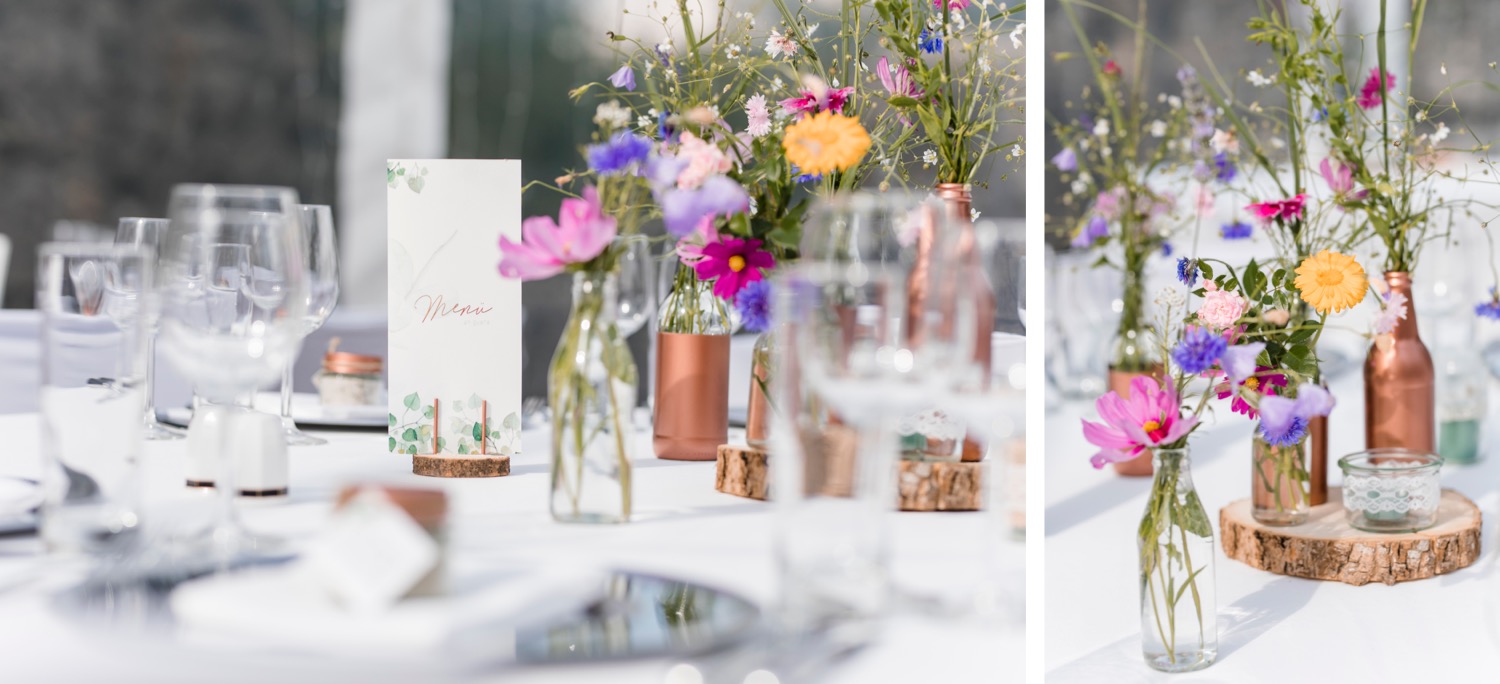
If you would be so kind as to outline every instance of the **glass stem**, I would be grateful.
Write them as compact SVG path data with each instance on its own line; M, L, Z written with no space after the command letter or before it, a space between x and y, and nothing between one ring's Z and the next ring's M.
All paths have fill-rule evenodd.
M212 533L218 555L216 562L220 571L227 571L235 556L240 529L235 502L236 494L236 461L234 451L235 441L233 428L235 419L243 414L234 407L224 407L224 418L219 431L218 455L219 469L215 482L215 488L218 499L218 512Z
M147 334L145 342L145 356L143 388L143 416L147 425L157 422L154 401L155 336Z
M292 425L292 410L293 378L296 353L294 352L288 360L284 368L281 385L280 402L280 414L284 424Z

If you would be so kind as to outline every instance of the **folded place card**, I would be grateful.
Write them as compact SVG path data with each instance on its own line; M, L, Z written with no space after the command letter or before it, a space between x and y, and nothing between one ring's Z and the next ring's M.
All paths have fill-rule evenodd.
M402 454L507 457L520 449L522 285L497 274L499 236L521 239L521 164L513 160L392 160L388 162L389 398L389 450Z

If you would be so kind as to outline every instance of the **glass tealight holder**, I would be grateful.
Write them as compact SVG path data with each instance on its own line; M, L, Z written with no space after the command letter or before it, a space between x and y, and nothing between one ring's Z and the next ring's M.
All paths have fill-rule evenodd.
M1436 454L1389 448L1367 450L1348 455L1338 460L1344 479L1342 491L1346 520L1351 527L1369 532L1390 533L1415 532L1436 524L1441 494L1439 475L1444 459Z

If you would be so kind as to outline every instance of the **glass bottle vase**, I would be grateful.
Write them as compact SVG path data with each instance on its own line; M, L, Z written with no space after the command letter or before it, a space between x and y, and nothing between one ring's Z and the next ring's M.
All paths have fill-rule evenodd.
M751 375L746 420L746 444L753 449L764 451L769 447L770 402L768 398L772 395L771 384L773 380L771 365L775 341L771 332L765 332L758 337L752 353Z
M1213 567L1216 553L1213 530L1191 480L1189 449L1156 449L1153 454L1154 478L1148 503L1138 531L1140 599L1143 655L1151 668L1166 672L1185 672L1205 668L1214 662L1218 649Z
M1252 472L1252 516L1257 521L1270 526L1294 526L1306 522L1310 514L1309 478L1306 440L1287 446L1275 446L1258 436L1253 439Z
M637 394L638 372L629 349L615 325L617 286L614 274L585 272L574 275L572 310L552 360L548 381L549 406L552 410L551 514L559 522L598 523L621 523L630 521L633 438L631 417Z

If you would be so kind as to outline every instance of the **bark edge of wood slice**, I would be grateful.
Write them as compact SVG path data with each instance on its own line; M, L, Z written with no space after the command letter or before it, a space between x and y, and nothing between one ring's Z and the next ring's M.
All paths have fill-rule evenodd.
M1221 546L1226 556L1267 572L1290 576L1339 582L1359 586L1374 582L1390 585L1448 574L1472 565L1481 555L1482 512L1471 500L1454 490L1442 489L1437 524L1423 531L1403 533L1375 533L1354 529L1345 522L1341 488L1329 487L1327 503L1312 507L1307 523L1290 527L1271 527L1253 520L1249 498L1236 501L1220 509Z
M510 473L510 457L503 455L488 455L470 454L466 455L444 454L412 455L412 472L417 475L444 478L488 478L505 476Z
M902 460L898 465L897 482L900 511L976 511L982 508L982 464L974 462L927 462ZM741 445L721 445L718 449L715 476L715 491L745 498L764 500L768 498L770 477L767 453Z

